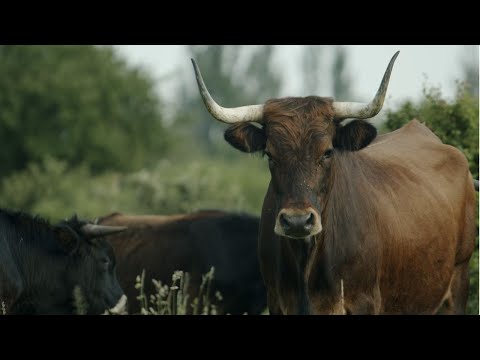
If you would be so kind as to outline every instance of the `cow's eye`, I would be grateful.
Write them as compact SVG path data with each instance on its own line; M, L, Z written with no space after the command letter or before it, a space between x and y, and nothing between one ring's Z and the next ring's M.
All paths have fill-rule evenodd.
M331 157L333 153L333 149L327 149L324 153L322 157L323 159L327 159Z
M110 260L107 258L103 258L101 261L102 264L105 269L108 269L110 264Z
M270 168L271 167L275 165L275 162L273 158L272 157L271 153L267 152L269 151L264 151L264 156L267 156Z

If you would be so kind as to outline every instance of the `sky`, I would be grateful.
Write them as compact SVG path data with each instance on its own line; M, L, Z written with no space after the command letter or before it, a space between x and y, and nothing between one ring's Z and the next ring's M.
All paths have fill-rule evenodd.
M401 102L408 98L415 99L421 96L423 86L426 80L428 85L440 86L444 96L451 98L455 92L455 80L460 78L462 73L461 62L466 50L464 45L346 45L349 56L348 64L353 85L353 92L359 97L348 101L367 101L372 98L376 92L388 63L395 52L399 49L400 53L395 63L391 77L384 108L395 107ZM195 87L194 76L189 57L183 45L116 45L120 53L132 64L139 65L147 69L157 81L178 68L180 72L191 73L191 85ZM278 45L277 50L276 67L285 74L285 78L281 96L304 96L301 90L300 63L300 57L303 45ZM177 79L183 78L185 74L175 73L168 82L158 83L157 90L166 100L174 101L174 91ZM475 52L478 64L478 46L469 52ZM316 94L320 96L330 96L333 94Z

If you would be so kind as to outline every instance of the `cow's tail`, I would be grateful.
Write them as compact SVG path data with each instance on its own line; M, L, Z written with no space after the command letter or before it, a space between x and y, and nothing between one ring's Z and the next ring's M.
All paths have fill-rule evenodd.
M474 185L476 191L479 191L479 181L475 179L473 179Z

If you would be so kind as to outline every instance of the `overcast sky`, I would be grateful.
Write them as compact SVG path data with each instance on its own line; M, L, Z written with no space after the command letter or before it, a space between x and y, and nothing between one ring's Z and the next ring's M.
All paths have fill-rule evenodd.
M450 97L454 94L455 86L455 79L459 79L462 73L461 62L465 52L465 46L460 45L347 45L349 55L348 62L349 69L353 82L353 91L361 98L350 101L364 101L374 96L389 61L396 51L400 49L400 54L396 61L390 81L385 108L395 105L407 98L415 99L421 95L422 87L426 78L429 85L441 86L442 92L445 96ZM144 66L150 71L155 78L159 79L181 66L179 71L191 73L192 85L196 87L189 57L183 45L116 45L120 52L133 64ZM277 64L279 70L284 72L285 76L284 85L281 96L301 96L306 95L301 92L300 61L302 45L279 45L277 52ZM173 100L175 81L175 76L171 81L158 86L158 92L169 100ZM478 64L478 46L469 53L475 51ZM317 94L321 96L330 96L333 94Z

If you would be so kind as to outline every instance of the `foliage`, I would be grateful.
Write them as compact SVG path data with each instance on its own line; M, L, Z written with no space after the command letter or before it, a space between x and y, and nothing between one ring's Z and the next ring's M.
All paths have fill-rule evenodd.
M302 78L302 91L304 95L316 95L325 94L332 97L338 101L352 101L351 76L348 70L348 54L344 46L332 46L306 45L303 49L301 60ZM332 54L332 61L327 66L324 60L328 54Z
M316 95L319 91L319 84L321 84L320 80L323 74L321 70L324 50L324 46L318 45L306 45L303 49L301 60L302 78L302 86L304 93L310 95Z
M84 164L96 173L104 169L127 170L136 170L150 162L150 151L159 155L168 147L162 124L158 98L154 91L153 79L139 69L130 66L116 54L112 47L67 45L59 46L32 46L0 45L0 141L2 148L0 155L0 178L14 171L24 169L31 161L39 161L47 155L66 161L69 166Z
M332 93L334 98L338 101L351 101L352 94L351 87L351 78L349 72L347 71L348 59L347 53L345 47L339 46L334 47L334 58L332 66L333 85L332 83L333 91Z
M479 175L478 170L479 154L478 150L479 134L479 102L478 98L471 95L463 84L458 83L455 97L453 101L447 101L443 99L440 89L435 87L429 88L424 87L423 94L423 98L417 103L407 101L401 105L400 109L396 111L391 111L387 113L386 120L383 131L391 131L399 128L414 118L426 124L443 142L451 145L462 151L468 159L471 173L477 180Z
M233 163L218 159L195 160L182 162L161 161L151 170L144 169L130 174L111 172L95 176L83 165L69 169L66 163L52 158L46 158L39 164L31 162L25 170L15 173L0 182L0 207L18 209L57 220L67 218L75 211L80 217L92 218L116 211L137 214L145 213L162 214L183 213L208 208L243 211L259 214L269 178L268 170L261 158L244 156L240 153L241 158Z
M463 57L461 62L462 64L463 78L467 86L467 90L475 97L479 97L479 45L464 45L464 50Z
M469 274L470 284L468 300L467 305L467 314L472 314L479 315L479 240L477 235L475 246L475 250L470 261L469 268ZM477 224L477 234L478 232L478 222Z

